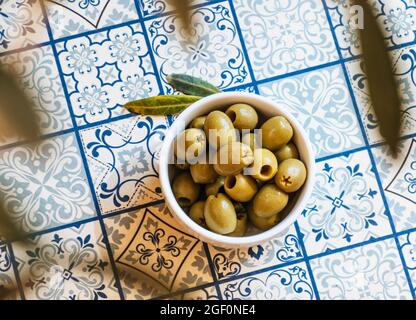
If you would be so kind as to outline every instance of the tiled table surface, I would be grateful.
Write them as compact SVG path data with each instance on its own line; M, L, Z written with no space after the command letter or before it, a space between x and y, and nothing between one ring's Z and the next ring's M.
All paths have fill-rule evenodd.
M31 0L2 0L0 4L0 62L18 71L21 83L37 104L44 140L35 150L11 139L2 142L0 152L0 188L5 192L4 203L15 210L14 220L33 235L28 248L16 243L0 243L0 286L18 288L15 299L147 299L151 298L250 299L413 299L416 294L416 6L415 0L372 0L394 60L394 69L404 95L403 116L404 125L399 158L393 161L381 140L369 99L355 32L347 24L348 0L274 0L194 1L193 21L199 21L194 42L186 44L169 6L162 0L70 0L48 1L48 9ZM263 245L244 250L232 250L212 247L183 232L164 204L157 173L158 152L166 130L172 122L171 118L133 116L120 107L125 101L172 91L165 80L168 73L184 71L206 79L226 90L248 90L274 99L294 114L307 130L316 152L317 172L313 194L301 217L281 236Z

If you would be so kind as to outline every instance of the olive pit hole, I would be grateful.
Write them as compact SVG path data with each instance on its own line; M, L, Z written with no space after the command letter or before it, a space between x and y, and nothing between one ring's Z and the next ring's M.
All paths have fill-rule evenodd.
M269 165L265 165L261 167L260 174L263 176L268 176L270 175L272 171L272 167Z
M235 187L237 180L235 176L230 176L228 177L227 177L226 181L226 185L228 189L231 189Z

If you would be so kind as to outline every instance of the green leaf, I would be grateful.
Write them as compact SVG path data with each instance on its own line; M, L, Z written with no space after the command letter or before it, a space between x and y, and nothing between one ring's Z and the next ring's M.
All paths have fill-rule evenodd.
M185 94L203 97L206 96L221 92L221 90L206 81L199 78L183 74L172 74L167 76L167 80L170 85L175 89Z
M125 108L132 112L143 115L169 115L178 113L182 111L190 105L195 102L202 98L198 96L176 95L165 95L163 96L158 96L146 98L130 102L125 105Z

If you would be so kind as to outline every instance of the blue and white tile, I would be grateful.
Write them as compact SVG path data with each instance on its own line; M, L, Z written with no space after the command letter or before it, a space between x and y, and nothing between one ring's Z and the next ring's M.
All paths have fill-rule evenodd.
M412 288L416 297L416 232L412 232L407 234L406 234L399 237L400 249L402 253L404 258L405 266L407 269L412 282Z
M62 86L62 85L51 46L44 46L42 47L18 53L4 56L0 60L4 68L16 75L18 82L27 95L34 103L34 111L41 130L42 135L61 131L72 127L71 117ZM16 141L17 137L11 137L2 143L5 144Z
M212 282L213 280L209 270L208 261L201 241L183 232L177 222L171 223L171 219L166 217L169 213L163 210L163 206L150 207L136 211L106 218L105 223L109 241L111 245L125 296L129 299L148 299L157 297L168 293L190 288Z
M223 300L311 300L315 298L309 274L304 263L297 264L255 275L221 284L220 288Z
M298 237L293 225L284 232L282 236L277 237L265 243L248 248L230 249L213 246L209 246L209 248L217 278L222 279L244 274L269 267L279 265L300 259L303 257Z
M416 130L416 109L414 105L414 101L416 96L416 46L411 46L395 50L390 52L393 64L393 69L401 96L402 103L401 107L402 115L401 113L402 127L401 134L402 136L414 133ZM370 97L367 78L363 70L364 66L362 60L354 60L346 64L348 74L358 106L366 133L370 144L380 143L384 141L379 132L379 126Z
M20 298L19 292L12 264L12 259L7 244L1 243L0 241L0 294L3 290L7 290L7 295L2 297L2 299L6 299L15 300Z
M114 275L107 252L100 241L101 235L101 228L99 222L93 222L30 238L24 245L20 243L13 243L13 248L18 266L19 274L26 299L33 300L87 300L120 299L119 291L114 287Z
M143 16L146 17L154 16L172 11L176 8L172 4L172 0L138 0L139 5ZM217 0L190 0L188 1L190 6L198 5L212 2Z
M201 289L176 295L173 296L168 298L167 300L205 300L203 301L212 300L219 300L219 299L215 286L211 286Z
M10 213L10 217L19 227L28 232L36 232L90 218L96 215L94 206L77 142L74 134L67 134L44 140L35 146L21 146L7 149L0 151L0 170L2 174L0 178L1 201Z
M52 32L55 39L82 33L131 21L138 19L138 14L135 5L135 1L127 0L46 0L48 19L51 26Z
M412 297L406 277L394 239L389 239L384 241L371 244L312 260L310 262L312 270L321 299L328 300L361 300L365 299L374 300L412 299Z
M369 0L374 12L377 17L377 21L384 35L387 46L401 45L412 42L416 40L416 8L414 0ZM361 52L359 36L360 31L350 18L356 16L357 12L353 6L351 0L326 0L336 37L343 56L345 58L359 55Z
M73 112L78 125L83 125L105 120L120 115L129 113L122 106L129 101L156 95L160 92L143 33L139 24L131 25L73 39L57 44L58 53L64 76Z
M167 126L166 117L145 117L137 116L117 121L107 124L82 130L80 134L84 152L86 156L89 169L93 182L100 209L103 214L145 204L163 199L158 176L158 162L161 145Z
M256 79L260 80L319 65L337 60L338 56L334 40L321 1L311 0L274 1L274 0L255 1L235 0L234 2L237 15Z
M397 232L416 227L416 140L412 139L408 139L400 141L398 156L394 159L387 146L382 146L372 149L375 160L384 191Z
M233 18L228 4L224 2L216 5L204 6L191 12L191 24L195 27L192 37L187 37L178 20L177 15L173 15L162 18L146 21L146 26L155 59L164 87L165 93L172 93L172 88L166 83L166 76L173 73L185 73L202 78L223 89L251 82L240 39L238 35L236 24Z
M2 0L0 3L0 52L31 47L40 43L49 41L49 39L39 0Z
M311 197L298 221L308 255L319 254L383 236L393 233L392 232L374 172L367 151L362 151L316 164L315 182Z
M272 99L282 107L290 112L301 124L306 130L312 143L316 158L318 158L363 146L364 142L359 125L358 121L344 76L340 66L335 66L280 80L264 84L259 86L259 90L261 95Z

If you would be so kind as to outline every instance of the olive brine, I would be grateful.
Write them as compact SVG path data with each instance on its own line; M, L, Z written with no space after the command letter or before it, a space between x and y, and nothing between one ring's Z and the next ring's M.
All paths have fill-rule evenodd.
M303 162L299 159L298 149L292 140L294 132L292 126L284 116L276 116L268 119L258 128L259 116L252 106L240 103L228 107L225 112L215 110L204 116L200 116L194 119L187 128L176 137L174 150L176 173L172 185L173 192L178 203L194 222L218 234L241 237L246 234L249 222L260 230L266 230L276 225L283 217L284 210L292 197L305 183L307 170ZM208 159L213 152L215 161ZM184 148L177 148L180 144Z

